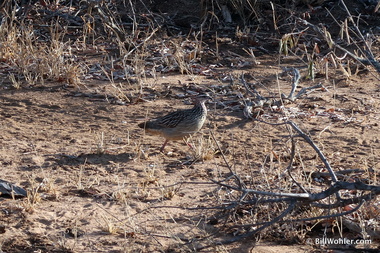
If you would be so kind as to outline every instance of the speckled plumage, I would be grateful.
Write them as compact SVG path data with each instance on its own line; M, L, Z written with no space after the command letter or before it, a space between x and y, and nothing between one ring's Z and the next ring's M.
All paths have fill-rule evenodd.
M138 126L146 130L146 132L164 137L166 139L163 145L160 150L162 151L169 140L178 140L189 137L190 135L199 131L202 127L206 119L207 113L207 109L204 103L211 98L207 95L202 95L196 99L194 107L190 109L180 110L170 113L162 117L158 118L139 124Z

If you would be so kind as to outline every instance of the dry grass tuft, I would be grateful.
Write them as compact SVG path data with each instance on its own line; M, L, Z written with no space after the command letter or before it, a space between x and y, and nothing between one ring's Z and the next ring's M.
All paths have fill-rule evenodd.
M216 153L217 153L217 149L214 142L211 137L212 136L200 136L195 138L195 139L192 143L194 153L193 155L196 161L197 160L204 161L211 160L214 158Z
M49 33L49 39L44 39L35 32L33 26L22 22L18 25L14 12L6 17L0 26L0 60L7 63L11 69L10 81L13 87L17 89L24 85L34 85L41 82L50 81L66 82L67 84L79 85L81 76L85 73L85 68L77 62L75 56L71 53L70 41L64 42L63 37L66 31L58 31L58 25L52 24Z

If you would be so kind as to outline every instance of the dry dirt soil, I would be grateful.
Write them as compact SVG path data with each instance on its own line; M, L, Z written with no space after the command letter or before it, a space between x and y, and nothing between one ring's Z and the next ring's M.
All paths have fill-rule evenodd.
M215 191L219 188L209 180L228 174L228 169L208 131L213 132L230 165L238 172L255 174L265 168L265 161L288 134L285 128L273 127L244 118L237 93L227 94L232 89L230 83L202 76L176 75L162 76L157 78L143 94L144 100L136 98L126 105L110 104L106 99L82 95L102 90L107 93L108 82L94 82L79 90L75 88L63 88L62 84L54 83L16 90L2 89L0 95L1 134L0 141L1 178L28 189L30 196L26 199L1 199L0 221L3 227L0 244L4 252L153 252L186 250L185 240L202 236L216 231L212 225L202 222L213 213L206 210L187 210L182 208L216 205ZM371 74L339 80L319 78L325 87L287 105L280 113L265 107L259 118L273 122L281 122L285 117L294 121L313 138L336 170L357 169L378 171L380 150L379 136L380 97L378 79ZM191 86L206 90L215 90L215 101L208 104L209 116L202 132L191 138L195 151L181 142L169 142L164 153L157 151L164 141L159 137L145 135L136 125L147 118L158 116L175 109L189 107L189 92ZM281 71L276 56L258 59L262 64L243 71L250 74L268 90L288 92L291 79L286 77L277 79ZM252 238L218 249L230 252L262 252L272 249L276 252L275 244L259 251L267 243ZM318 246L301 244L280 249L289 252L302 252L316 250ZM314 165L303 169L316 172L322 165L315 155L310 155ZM265 175L271 180L275 180L276 176L268 170ZM312 81L303 80L300 84L304 87L312 85ZM282 171L287 167L284 162L277 170ZM131 92L138 88L131 86ZM317 234L324 234L322 229Z

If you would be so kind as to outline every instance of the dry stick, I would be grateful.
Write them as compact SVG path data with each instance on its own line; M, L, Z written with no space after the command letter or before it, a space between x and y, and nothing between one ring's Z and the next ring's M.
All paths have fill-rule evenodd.
M363 195L359 197L355 197L347 199L342 199L334 203L325 204L321 203L315 203L315 201L318 201L328 197L333 194L337 191L342 190L342 188L338 188L333 191L329 190L328 192L324 192L316 197L315 198L316 194L312 195L312 193L310 198L303 198L303 196L294 196L284 197L284 194L271 194L281 198L271 199L261 199L257 198L246 201L230 201L227 206L223 207L210 207L204 209L222 209L226 210L231 209L238 205L252 205L272 203L283 202L290 202L296 198L304 203L306 203L318 208L328 209L346 206L350 204L357 204L364 200L365 201L369 201L377 197L377 194L371 193ZM261 194L261 192L254 192L255 196L256 195L270 195L268 194ZM252 192L247 190L247 193L254 193Z
M366 194L359 197L355 197L347 199L342 199L338 202L326 204L320 203L310 203L312 206L325 209L329 209L341 207L344 207L351 204L357 204L361 202L362 201L369 201L377 197L377 195L372 193L368 193L370 194Z
M255 89L252 90L248 85L244 77L244 75L243 73L240 77L240 79L244 86L247 92L253 96L258 100L260 101L264 101L268 100L266 98L261 96L257 90Z
M258 224L236 225L230 228L239 227L244 227L263 226L253 231L234 238L230 240L220 241L214 244L202 247L202 249L210 247L216 244L226 244L235 242L250 236L275 223L278 222L290 212L292 211L298 201L297 199L293 198L286 199L280 199L277 201L286 202L290 202L288 209L284 211L281 215L269 222L257 223ZM372 193L358 198L346 199L339 203L336 207L340 207L349 204L355 203L359 203L356 207L348 211L330 215L320 216L307 218L288 220L280 221L284 223L309 221L321 219L325 219L343 216L354 212L358 210L363 204L367 200L373 199L377 195ZM360 182L351 183L347 182L339 182L332 186L327 190L321 193L312 195L312 197L310 200L316 201L325 198L339 190L344 189L356 189L373 191L375 193L380 193L380 187L367 185ZM147 208L146 211L152 208L178 208L186 210L201 210L220 209L225 211L227 209L231 209L239 204L256 204L258 203L243 202L239 201L236 202L228 208L224 207L215 207L209 208L205 207L187 208L175 206L159 206ZM203 241L212 236L218 233L214 233L198 241ZM193 240L189 240L185 238L180 239L189 243L193 242ZM334 204L325 206L330 209L335 206ZM259 201L263 203L269 201ZM250 193L253 191L246 191ZM226 186L232 188L234 187Z
M362 34L354 21L353 17L349 11L344 1L345 0L342 0L340 1L344 8L347 13L347 14L349 17L349 19L353 25L355 29L357 34L365 45L368 51L369 50L370 52L370 48L363 35ZM373 58L373 55L372 56Z
M354 21L352 16L348 9L343 0L341 0L341 3L345 9L349 17L350 22L352 23L355 29L355 33L361 40L364 44L366 48L366 49L363 54L366 54L367 58L367 59L362 58L357 56L346 49L337 44L331 40L332 45L333 45L343 51L357 61L364 65L371 65L375 68L378 73L380 73L380 64L375 58L368 43L365 39L360 30ZM338 22L329 11L330 14L334 19L337 24L338 24ZM362 51L356 43L355 44L360 51L361 53Z
M294 122L290 121L279 123L271 123L257 119L253 119L256 121L275 126L276 125L283 125L285 124L289 125L298 133L297 137L302 137L317 153L320 159L321 159L329 173L334 183L339 182L334 172L326 158L319 148L316 146L309 136L306 135ZM235 190L257 194L273 196L291 197L306 198L313 198L314 194L305 193L301 194L287 193L277 193L257 191L250 189L243 189L239 183L239 188L234 187L212 180L214 182L225 187L228 187ZM228 166L232 174L233 173L230 167ZM212 135L215 142L215 137ZM237 177L240 183L240 178ZM339 194L337 190L335 193ZM223 156L224 160L226 158ZM217 142L218 147L220 148ZM339 198L339 195L336 196Z
M279 123L270 123L262 120L254 119L255 120L266 124L273 125L282 125L287 124L291 126L298 133L298 137L302 137L305 141L311 145L325 165L334 184L326 190L316 194L302 193L298 194L294 193L278 193L258 191L250 189L244 189L225 184L212 180L211 181L222 186L239 191L246 193L262 195L271 196L286 197L306 199L313 201L321 200L333 194L338 194L340 190L344 189L351 190L361 190L370 191L376 194L380 194L380 186L374 186L365 184L361 182L344 182L338 181L335 173L332 169L329 163L326 158L323 154L309 137L294 123L290 121Z
M336 173L337 177L340 177L346 179L351 178L346 174L357 173L363 173L367 172L366 170L356 169L348 169L346 170L342 170ZM321 177L328 177L329 175L328 173L324 172L312 172L311 175L316 178Z
M320 159L321 159L325 166L328 171L329 172L333 182L337 182L338 180L336 176L327 159L321 151L314 143L309 136L306 135L295 123L291 121L284 122L290 125L297 133L298 131L299 136L303 138L308 144L312 146L312 147L317 153Z
M260 223L243 225L235 225L230 228L243 227L254 227L264 225L256 230L242 235L233 239L220 242L219 243L225 244L235 242L242 239L252 235L273 224L281 220L277 218L281 216L283 217L289 213L294 207L297 202L297 199L291 199L290 205L288 209L275 219L269 222ZM310 221L321 219L328 219L343 216L352 213L356 211L364 204L365 200L371 199L377 196L373 194L369 194L365 196L367 198L361 198L359 204L353 209L348 211L330 215L318 216L316 217L297 219L281 221L285 223ZM344 188L347 189L352 189L350 188L369 190L376 192L380 192L380 187L374 186L366 185L360 182L353 183L343 182L339 182L331 187L328 191L324 191L329 193L326 197ZM322 194L317 194L313 197L320 195ZM312 200L318 200L316 197ZM211 245L205 246L210 247ZM328 207L331 209L331 206Z
M131 54L138 49L148 41L152 38L152 36L161 28L155 28L151 33L150 35L137 45L124 56L124 60L125 59Z
M293 102L294 101L302 96L302 95L307 94L318 88L323 88L323 86L321 83L317 83L319 84L313 86L307 87L302 88L295 96L294 94L299 82L300 78L301 78L300 73L298 69L291 67L293 68L283 68L284 72L285 71L293 70L293 74L292 89L288 97L287 97L283 94L281 94L281 95L283 99L285 98Z
M314 197L313 199L314 194L304 193L293 193L273 192L261 191L250 189L243 189L229 185L213 180L210 180L213 182L219 185L227 188L230 189L243 192L246 193L260 195L271 196L282 197L286 197L303 199L307 199L314 200Z
M292 88L288 97L286 98L289 99L291 101L295 101L295 99L298 98L294 96L295 91L298 85L300 78L301 78L299 70L295 68L291 68L293 71L293 75Z
M229 244L243 239L253 235L259 232L269 226L280 221L284 217L292 211L296 206L297 200L292 199L287 209L274 219L269 222L258 223L254 224L238 225L232 226L229 228L244 227L249 227L262 226L255 230L245 234L239 236L229 240L221 241L202 247L196 249L199 250L204 249L219 244ZM307 218L288 220L281 221L281 222L286 223L311 221L321 219L329 219L339 217L350 214L356 211L364 204L365 200L361 199L360 203L354 208L348 211L343 212L331 215L327 215Z
M311 92L316 89L320 88L324 88L322 84L320 83L319 83L315 85L310 87L305 87L300 90L295 97L295 99L297 99L304 94L307 94Z
M283 122L279 123L273 123L267 122L263 120L257 119L252 119L255 121L274 126L289 124L298 134L298 136L303 138L308 144L312 146L312 147L317 153L320 159L321 159L329 173L333 181L333 182L337 182L338 180L334 172L326 158L319 148L316 146L309 136L306 135L294 122L290 121Z
M219 152L222 154L222 157L227 167L232 175L230 176L235 177L239 185L240 189L246 188L244 182L233 172L231 167L227 161L227 160L222 150L213 133L213 131L210 131L211 136L213 139L218 148Z
M374 59L372 52L370 52L366 51L367 57L369 59L362 58L355 55L350 52L346 49L342 47L341 46L336 44L335 46L346 53L354 59L359 62L365 65L371 65L375 68L378 73L380 73L380 64L378 61ZM368 55L369 54L371 55Z
M268 201L262 201L263 203L284 201L288 201L294 199L298 199L308 201L317 201L322 200L332 195L337 193L341 190L358 190L371 191L371 194L376 196L376 195L380 194L380 186L369 185L359 182L344 182L340 181L331 186L327 189L321 192L317 193L293 193L273 192L259 191L251 189L240 189L240 188L214 181L213 182L215 183L232 190L241 191L245 193L258 195L273 196L281 198ZM349 199L339 199L340 202L332 205L337 205L342 206L341 202L345 204L347 203L344 201L352 202L356 203L364 199L365 200L372 197L372 196L363 195L362 197L358 197ZM240 202L243 204L251 204L251 202ZM256 200L253 202L256 203Z
M240 178L237 175L233 174L238 180L239 184L239 188L228 185L212 180L211 181L215 182L215 183L225 187L246 193L274 196L286 197L305 198L312 200L322 199L331 194L336 194L336 197L340 200L339 189L335 189L338 185L337 186L338 181L337 177L323 153L321 151L314 143L309 136L306 135L294 122L290 121L279 123L270 123L262 120L254 119L255 120L266 124L273 125L282 125L286 124L291 126L298 134L297 136L303 138L317 153L319 157L325 165L325 166L329 173L334 183L331 187L324 191L318 194L313 194L305 193L301 194L289 193L278 193L258 191L250 189L244 189L240 186L242 185ZM212 136L216 142L215 137L212 134ZM233 173L230 167L229 168L232 174Z
M367 59L361 58L353 54L346 49L335 43L330 36L326 36L324 32L318 27L313 24L312 24L307 21L302 19L298 19L300 22L311 27L325 39L328 44L336 47L343 51L349 55L354 59L359 62L365 65L371 65L375 68L378 73L380 73L380 63L376 60L375 59L372 52L369 48L368 45L362 35L358 35L363 41L368 49L364 52L367 54ZM354 22L353 23L356 30L359 30Z
M292 211L296 206L296 201L292 201L289 205L287 209L285 210L279 215L271 221L266 223L260 227L248 233L235 237L231 239L222 241L216 242L210 245L204 246L196 249L199 250L205 249L216 245L221 244L221 245L225 244L229 244L243 239L253 235L259 232L273 224L279 222L284 217Z
M295 184L306 193L309 193L309 191L308 191L299 183L295 179L292 175L291 172L295 155L295 141L293 137L291 137L292 146L291 149L290 161L288 167L286 169L288 173L288 174Z
M329 219L344 216L352 213L358 210L365 202L365 200L362 200L356 207L348 211L342 212L335 214L329 215L325 215L307 218L293 219L289 220L285 220L281 221L281 223L285 223L300 222L310 221L322 219ZM232 228L247 227L251 227L263 225L272 222L263 222L259 223L251 224L240 225L236 225L229 227Z

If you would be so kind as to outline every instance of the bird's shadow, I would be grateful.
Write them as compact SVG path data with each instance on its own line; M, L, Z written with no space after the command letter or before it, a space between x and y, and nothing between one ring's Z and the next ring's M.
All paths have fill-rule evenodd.
M253 121L249 119L239 118L238 119L229 123L223 125L217 128L220 129L231 129L238 128L243 129L245 126L247 124ZM224 123L226 121L224 120L216 120L214 121L219 121Z
M111 154L103 153L105 154L81 154L77 156L73 155L68 155L62 154L58 155L59 159L58 157L57 163L61 165L66 165L75 166L85 164L91 164L108 165L112 163L110 162L116 162L125 163L129 161L135 156L131 153Z

